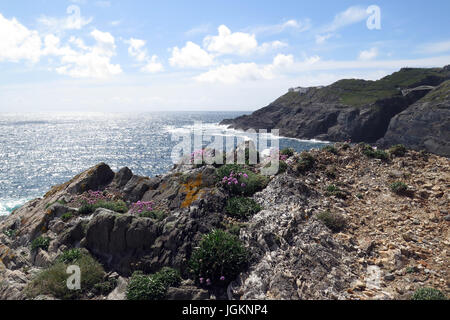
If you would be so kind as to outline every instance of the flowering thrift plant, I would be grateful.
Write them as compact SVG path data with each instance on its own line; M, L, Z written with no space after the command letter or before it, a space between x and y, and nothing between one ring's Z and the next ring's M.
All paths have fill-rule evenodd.
M242 193L247 185L246 181L247 182L249 177L247 173L243 172L239 172L235 173L236 172L232 171L231 172L228 176L224 176L222 179L222 183L224 187L229 189L234 192Z
M139 201L131 205L130 212L132 214L141 214L147 212L151 212L154 210L153 207L153 202L145 202Z

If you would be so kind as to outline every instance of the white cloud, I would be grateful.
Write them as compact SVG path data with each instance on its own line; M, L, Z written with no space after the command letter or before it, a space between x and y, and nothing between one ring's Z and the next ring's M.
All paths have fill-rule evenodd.
M105 78L122 73L121 65L111 63L111 59L116 53L115 38L109 33L100 31L96 29L89 34L97 41L95 45L90 47L85 45L82 39L72 37L69 42L77 47L78 50L74 50L69 47L59 47L59 41L54 38L50 38L46 37L46 45L48 44L51 49L52 54L60 56L61 66L54 69L57 73L77 78Z
M303 21L299 21L294 19L292 19L285 22L279 24L263 26L257 27L252 29L252 32L257 34L261 33L268 34L277 34L290 30L297 32L303 32L309 30L311 27L311 22L308 18Z
M330 39L333 35L332 33L326 33L328 34L316 35L316 43L318 44L322 44L326 42L326 40Z
M352 6L344 11L337 14L334 19L332 23L325 28L327 32L335 31L343 27L362 21L368 17L368 14L365 8L358 6Z
M204 38L203 45L208 51L216 53L220 55L227 54L234 54L245 55L250 53L254 51L258 47L258 43L256 39L254 34L250 34L241 32L232 33L230 29L226 25L221 25L218 29L218 36L208 36Z
M60 33L66 30L79 30L92 22L93 18L84 18L81 14L80 8L75 5L70 5L66 11L68 16L63 18L59 18L43 16L38 19L38 23L44 27L48 33Z
M194 79L200 82L216 83L233 84L245 81L268 80L273 79L278 74L294 64L294 59L292 55L288 55L278 54L273 60L272 64L264 65L259 65L254 62L223 65L196 76Z
M18 22L15 18L7 19L0 13L0 61L8 61L17 62L21 60L27 60L34 63L39 61L41 54L41 39L37 31L30 30Z
M424 44L420 46L418 52L422 53L431 54L441 53L448 52L450 51L450 41L442 41L440 42L436 42Z
M270 42L266 42L257 48L258 52L262 54L266 53L270 51L287 47L289 45L285 42L284 42L276 40L277 41Z
M194 43L189 41L183 48L174 47L172 50L172 56L169 60L171 66L174 66L184 68L197 68L206 67L212 65L214 62L213 56L204 50L198 45Z
M364 50L359 53L358 59L364 61L372 60L373 59L377 57L379 52L377 48L374 47L368 50Z
M134 57L137 62L145 64L141 67L141 71L149 73L155 73L163 71L164 69L163 65L160 63L157 55L149 56L148 51L145 47L146 41L139 39L132 38L125 42L129 45L128 52L130 56Z

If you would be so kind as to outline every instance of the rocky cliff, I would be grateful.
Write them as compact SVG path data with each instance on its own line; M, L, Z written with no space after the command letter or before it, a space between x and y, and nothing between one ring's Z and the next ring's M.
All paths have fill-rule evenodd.
M279 174L265 178L258 173L263 165L179 165L166 175L151 178L134 175L127 167L115 173L105 164L100 164L82 173L66 183L55 187L42 198L31 201L0 222L0 299L166 299L409 299L417 289L428 287L438 289L445 295L449 295L449 204L450 164L449 159L397 147L386 152L361 145L338 144L333 147L300 154L287 150L283 154ZM82 265L82 291L75 293L65 290L65 267L70 263ZM162 282L161 272L168 272L166 266L178 270L182 278L178 281ZM218 279L204 279L202 273L218 267L222 276ZM212 258L206 269L200 268Z
M431 90L450 78L450 66L442 68L422 69L405 68L391 75L376 81L352 80L341 80L327 87L313 88L300 92L289 92L266 107L259 110L250 115L245 115L235 119L224 120L222 124L238 129L280 129L280 134L284 136L305 139L316 139L328 141L346 141L374 143L383 138L389 129L389 136L379 142L386 147L400 141L409 147L417 149L421 148L446 156L450 155L448 147L436 147L449 136L448 114L450 106L447 99L449 86L444 86ZM408 135L402 139L394 138L394 131L401 132L407 128ZM433 111L425 117L424 108ZM422 137L425 130L427 139ZM428 95L435 97L427 99ZM426 101L426 107L421 103ZM420 122L420 127L415 126Z

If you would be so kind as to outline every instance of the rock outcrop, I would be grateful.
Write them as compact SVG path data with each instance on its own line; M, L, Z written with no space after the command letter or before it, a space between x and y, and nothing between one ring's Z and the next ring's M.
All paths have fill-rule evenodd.
M408 108L394 117L392 119L384 138L378 143L382 146L386 146L398 144L403 144L417 150L426 150L433 153L446 156L450 156L450 80L445 82Z
M408 299L415 290L422 287L434 287L449 295L449 201L450 164L448 159L411 150L402 155L394 153L380 159L368 157L367 146L338 144L333 148L309 152L311 164L304 170L299 170L298 165L305 155L294 153L286 158L286 171L271 177L265 188L250 197L263 208L248 218L231 217L225 207L232 194L217 179L217 168L207 165L177 167L166 175L149 178L134 175L127 167L114 174L106 164L100 164L84 172L65 184L55 187L42 198L31 201L0 222L0 299L28 299L27 288L36 276L56 263L68 249L78 248L96 258L105 270L104 282L97 291L88 292L84 299L125 299L130 275L135 271L152 274L167 266L179 269L184 280L178 287L168 287L166 299ZM250 253L248 266L225 290L200 286L190 273L188 261L203 236L215 229L222 229L239 236L239 240ZM131 208L140 201L151 201L158 214L154 216L141 216ZM339 216L339 229L320 217L323 213ZM102 206L91 208L83 202L90 196L103 200ZM405 184L405 192L396 194L392 189L392 184L400 181ZM45 292L34 299L55 299L52 295ZM248 167L257 173L262 164ZM124 202L130 210L122 212ZM48 242L35 243L37 238Z
M446 110L441 110L445 104L448 111L448 101L436 99L432 104L436 106L435 113L425 115L423 111L430 103L426 106L420 103L435 91L440 90L439 98L448 95L449 86L443 86L430 93L431 88L439 85L450 78L448 67L431 69L416 69L406 68L377 81L351 80L342 80L326 87L314 87L302 92L289 92L266 107L256 111L250 115L246 115L233 119L224 120L221 124L237 129L245 130L250 129L279 129L282 136L304 139L315 139L327 141L345 141L374 143L383 138L389 129L391 136L383 140L383 145L388 145L395 140L392 136L392 131L401 132L405 129L412 133L402 141L410 148L422 148L433 153L437 150L442 155L450 155L446 147L438 150L437 146L442 139L449 135L448 125L444 118L437 120L441 116L447 116ZM422 131L426 131L426 139L420 138ZM417 130L416 125L420 122L421 131ZM414 90L417 88L428 88L425 90Z

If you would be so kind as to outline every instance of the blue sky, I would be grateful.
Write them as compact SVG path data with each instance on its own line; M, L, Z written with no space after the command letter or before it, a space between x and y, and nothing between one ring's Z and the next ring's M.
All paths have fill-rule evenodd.
M56 0L0 1L0 112L49 111L154 111L177 110L253 110L268 104L293 86L327 85L342 78L378 79L403 67L430 67L450 64L450 2L446 0L418 1L232 1L188 1Z

